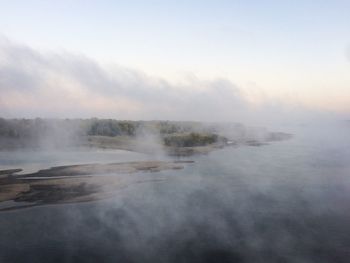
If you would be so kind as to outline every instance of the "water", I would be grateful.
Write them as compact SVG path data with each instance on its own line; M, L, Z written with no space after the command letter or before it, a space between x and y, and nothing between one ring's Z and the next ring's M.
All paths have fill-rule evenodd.
M226 148L206 156L194 156L195 163L180 171L169 171L154 175L167 179L159 182L135 184L119 191L114 198L90 203L37 207L0 214L0 262L278 262L348 262L350 255L350 145L349 126L342 125L335 127L310 128L304 127L292 130L296 135L294 139L261 147ZM132 158L148 158L144 156L124 156L122 161ZM96 161L106 160L96 152ZM87 159L94 161L93 153L89 153ZM38 158L45 163L45 155ZM24 155L21 160L28 162Z

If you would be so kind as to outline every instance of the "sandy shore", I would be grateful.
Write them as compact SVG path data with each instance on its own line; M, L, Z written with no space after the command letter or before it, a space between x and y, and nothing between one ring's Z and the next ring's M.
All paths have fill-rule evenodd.
M35 205L69 203L93 201L112 196L117 190L132 184L148 182L158 180L156 177L148 177L142 178L131 175L138 173L154 173L166 170L172 170L183 169L186 164L194 163L191 161L146 161L142 162L135 162L100 164L87 164L64 166L54 167L29 174L15 175L22 169L0 170L0 211L11 210ZM24 204L19 206L18 203Z

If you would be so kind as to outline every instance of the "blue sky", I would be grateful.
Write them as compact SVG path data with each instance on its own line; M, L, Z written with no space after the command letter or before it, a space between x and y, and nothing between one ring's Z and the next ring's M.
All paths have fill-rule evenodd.
M176 83L190 77L205 79L226 78L241 88L251 101L262 100L257 94L291 103L298 103L310 108L330 110L340 112L350 112L350 59L347 53L350 48L350 1L297 1L132 1L0 1L0 34L11 41L25 45L39 52L65 52L85 55L104 65L115 65L134 69Z

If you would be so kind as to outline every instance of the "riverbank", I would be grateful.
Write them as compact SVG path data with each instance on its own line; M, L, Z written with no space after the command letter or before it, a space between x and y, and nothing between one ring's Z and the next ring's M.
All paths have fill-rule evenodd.
M184 169L186 165L193 163L193 161L142 161L140 162L132 162L101 164L90 164L74 165L54 167L29 174L15 175L20 169L2 170L0 180L0 211L11 210L31 206L49 204L84 202L93 201L106 198L113 195L116 191L131 184L148 182L162 179L151 177L142 178L138 176L131 176L137 173L155 173L167 170L175 170Z

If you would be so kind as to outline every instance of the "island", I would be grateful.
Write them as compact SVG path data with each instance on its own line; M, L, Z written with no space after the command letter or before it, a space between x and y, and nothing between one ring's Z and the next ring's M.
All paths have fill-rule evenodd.
M154 173L167 170L173 170L184 169L185 165L193 163L193 161L187 160L185 161L147 161L118 163L100 164L87 164L63 166L54 167L29 174L15 174L21 171L21 169L0 170L0 211L4 211L35 206L49 204L71 203L93 201L109 197L114 195L116 191L129 185L146 182L152 182L163 179L151 177L144 178L131 175L138 173Z
M148 154L157 152L161 154L172 156L189 156L195 154L206 154L212 151L228 146L237 146L241 145L256 146L264 145L274 141L288 140L293 135L282 132L272 132L262 128L250 127L237 123L207 123L183 121L134 121L107 119L34 119L0 119L0 150L41 149L51 149L74 148L79 147L105 149L118 149L139 152Z
M286 140L292 137L291 134L280 132L271 132L261 128L248 127L237 123L209 123L165 121L133 121L106 119L0 119L0 151L21 151L25 149L40 151L47 149L53 150L70 149L111 149L132 151L162 158L149 161L84 164L54 167L28 174L21 174L21 168L5 169L0 170L0 211L4 211L41 205L96 201L112 196L120 189L132 184L163 180L163 178L152 176L139 177L133 175L141 173L155 173L167 170L176 170L181 169L194 162L186 158L198 154L206 154L226 147L251 146L257 147L276 141Z

